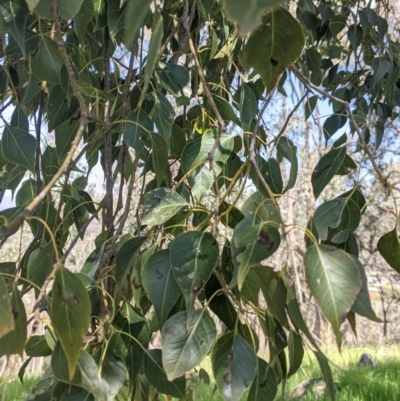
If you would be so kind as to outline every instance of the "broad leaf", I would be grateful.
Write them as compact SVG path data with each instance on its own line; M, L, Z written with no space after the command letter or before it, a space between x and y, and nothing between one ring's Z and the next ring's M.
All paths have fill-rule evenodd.
M176 64L166 63L168 64L159 63L155 71L155 74L160 84L171 94L176 97L179 97L183 95L183 88L189 84L190 80L190 76L188 70L184 67L180 65Z
M25 345L25 351L28 357L43 357L48 356L52 354L52 350L49 346L46 340L45 335L32 335L28 340Z
M133 0L128 0L128 4L126 10L124 18L125 18L125 26L130 28L124 29L123 38L124 43L130 50L132 46L140 28L144 25L150 13L150 8L151 0L144 0L140 2Z
M230 17L236 22L242 35L245 35L252 30L258 25L260 18L264 10L268 7L274 7L278 5L282 0L251 0L244 2L240 0L225 0L225 10Z
M251 33L250 37L243 50L243 57L246 64L260 74L267 91L273 90L280 76L285 70L288 67L298 59L304 47L304 37L303 32L299 24L289 11L282 7L277 7L263 16L261 24ZM245 8L249 9L247 2Z
M247 400L250 401L274 401L278 390L276 376L274 371L271 365L270 365L261 358L257 357L257 370L255 378L250 388L249 394Z
M194 303L196 298L210 277L218 261L219 255L219 250L218 243L211 233L205 232L192 231L180 235L170 243L170 257L173 273L181 290L185 298L188 325L191 320L194 309Z
M178 194L166 188L158 188L145 194L145 201L142 207L144 211L141 221L142 223L150 226L155 225L163 224L189 204Z
M147 113L141 109L137 109L139 110L131 111L128 115L123 134L124 141L136 151L136 153L140 153L143 148L148 145L147 141L151 138L149 136L153 129L153 123L151 119Z
M15 286L12 291L10 302L13 319L13 329L8 331L8 333L0 337L0 357L5 356L8 358L14 354L20 355L22 358L27 335L27 320L25 308L19 292L16 286Z
M343 162L346 155L346 146L338 148L333 149L323 156L318 163L315 168L312 174L311 180L315 199L318 198L322 191L331 180L337 172L341 166Z
M185 396L185 392L186 382L185 377L181 377L171 381L168 380L165 372L162 367L162 351L159 349L153 349L148 351L145 355L144 362L144 371L147 379L150 384L157 389L158 392L169 395L173 397L179 398L183 398Z
M76 368L72 377L70 376L69 365L69 360L67 356L64 352L60 342L57 342L51 358L51 365L54 375L59 381L77 386L82 387L99 398L100 401L110 401L107 396L107 390L106 383L100 376L98 372L98 368L94 360L90 354L84 351L80 351L76 364Z
M382 236L379 240L377 246L379 252L390 266L400 274L400 243L399 238L397 234L397 226L395 229Z
M248 132L249 132L251 128L251 124L256 115L258 109L257 100L251 88L246 84L244 82L240 88L240 110L243 129Z
M341 336L340 327L354 303L355 299L361 288L361 279L358 264L358 260L353 256L341 250L331 246L325 245L313 245L308 248L304 258L306 277L312 294L318 303L327 320L332 324L339 348L341 343Z
M164 137L160 134L156 133L150 133L151 142L152 146L152 159L153 167L156 177L157 182L157 186L160 186L165 176L168 164L168 143Z
M295 332L291 329L289 336L288 344L289 356L289 363L290 369L289 367L288 377L292 376L297 372L301 365L303 358L304 354L304 350L302 341L300 336Z
M118 253L116 262L115 279L114 299L117 305L120 299L122 288L126 280L126 276L131 269L135 260L137 252L146 239L145 237L136 237L131 239L124 243Z
M251 268L273 254L279 248L280 242L280 235L276 226L268 222L264 223L254 224L254 217L249 216L240 222L235 228L233 235L232 259L234 266L234 276L230 285L233 286L238 285L240 290L248 273Z
M2 136L2 148L5 158L11 162L21 165L32 172L34 172L35 151L37 146L37 142L35 138L27 132L19 128L7 125L5 126Z
M85 336L89 327L91 310L91 306L89 296L83 283L77 276L65 268L58 268L53 285L51 311L51 322L64 351L68 362L67 367L70 380L74 375L75 370L81 350L83 337Z
M188 317L185 311L173 315L165 324L162 329L163 366L167 374L168 380L173 380L183 375L200 364L209 351L215 339L217 334L214 321L205 309L195 310L191 318Z
M147 260L142 268L142 283L154 307L160 327L162 327L167 319L171 309L175 304L181 292L174 275L172 269L169 250L162 250L151 255Z
M6 284L2 276L0 274L0 294L2 294L0 298L0 339L5 335L11 331L15 330L14 319L12 313L12 309Z
M220 393L226 401L239 401L246 390L251 384L256 374L257 364L257 358L251 346L239 335L234 332L230 332L220 336L214 346L212 351L211 358L212 367L217 387Z
M286 192L294 187L297 179L298 171L298 162L296 152L297 154L297 148L290 139L285 136L278 139L277 145L277 149L280 155L287 159L291 164L288 182L283 192Z

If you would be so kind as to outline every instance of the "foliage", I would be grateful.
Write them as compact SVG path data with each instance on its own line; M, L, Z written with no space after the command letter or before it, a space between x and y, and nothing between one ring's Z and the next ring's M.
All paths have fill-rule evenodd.
M15 206L1 212L0 246L30 227L30 244L13 260L4 258L0 264L0 356L26 353L31 358L51 355L52 375L36 386L32 401L52 396L56 400L88 399L110 400L127 395L133 400L157 399L157 393L191 400L184 374L197 366L209 353L217 388L226 401L238 401L249 388L248 400L274 399L279 384L300 369L305 345L312 348L329 388L333 390L331 370L301 314L300 303L304 290L290 238L293 229L305 233L304 278L308 289L331 324L340 349L342 322L354 322L356 314L378 321L371 306L366 275L354 236L369 202L363 194L362 173L370 169L380 186L391 195L396 211L395 175L378 164L376 152L385 140L385 125L397 118L396 107L400 106L400 48L387 24L389 8L362 1L301 0L282 3L276 0L166 0L162 1L116 0L0 0L1 65L0 90L3 127L0 152L2 199L7 189L15 196ZM324 150L309 176L316 206L305 228L285 221L283 197L296 188L304 162L288 128L290 120L302 105L305 120L315 119L318 104L330 113L322 124ZM390 232L380 238L376 247L391 267L399 272L397 214ZM98 219L94 250L85 255L86 261L73 273L66 267L71 253ZM260 340L250 324L250 315L256 316L270 347L268 361L256 356ZM272 121L272 106L278 97L285 98L289 111L284 121ZM349 177L356 170L358 179L335 195L328 191L337 177ZM24 300L34 290L33 330L28 334ZM90 185L99 169L104 181L101 199L96 199ZM161 330L163 349L148 349L152 334ZM35 334L41 321L45 322L45 335ZM224 332L217 335L216 320L224 323ZM303 93L297 103L290 86ZM250 186L251 195L243 203L243 195ZM18 375L23 377L29 358Z

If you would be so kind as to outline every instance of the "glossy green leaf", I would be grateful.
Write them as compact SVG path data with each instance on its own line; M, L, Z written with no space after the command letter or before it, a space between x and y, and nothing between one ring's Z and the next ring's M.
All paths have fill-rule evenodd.
M61 90L61 85L57 85L53 87L50 93L48 101L48 108L47 117L49 121L48 126L49 131L51 131L65 121L69 119L74 115L78 108L78 104L77 99L73 98L70 105L68 104L67 99L65 93ZM69 120L69 126L71 123Z
M147 18L150 13L151 0L145 0L141 2L138 2L134 0L128 0L126 11L124 16L125 20L125 26L129 26L129 29L124 29L123 34L123 40L128 49L132 46L133 42L137 35L139 30L145 23Z
M162 86L171 94L176 97L179 97L183 95L183 88L189 84L190 80L190 76L188 70L184 67L180 65L176 64L167 63L167 64L162 63L158 63L155 73L157 79Z
M186 381L184 376L171 381L168 380L165 372L162 366L162 351L159 349L153 349L148 351L145 355L144 362L144 372L148 381L152 386L156 388L159 393L166 394L178 398L183 398L185 394Z
M137 256L138 251L146 239L145 237L136 237L126 241L118 252L116 261L115 280L114 297L116 304L118 304L121 296L121 291L126 279L128 273L131 269Z
M157 62L158 55L164 31L164 24L163 17L161 13L157 7L153 15L152 30L152 36L151 34L148 50L147 60L144 71L144 87L146 91L148 85Z
M358 266L358 260L353 256L341 250L331 246L325 245L313 245L308 248L304 258L306 277L308 283L312 294L318 303L327 320L332 324L339 348L341 343L341 336L340 327L353 305L362 283Z
M144 212L140 222L149 226L162 224L168 220L184 208L188 206L188 204L180 195L165 188L158 188L145 194L145 201L143 207Z
M317 199L323 190L329 183L339 169L343 162L346 154L346 147L341 147L333 149L323 156L317 164L312 174L311 179L312 184L313 188L314 197Z
M52 350L49 346L44 335L31 335L25 345L25 351L28 357L43 357L51 355L52 351Z
M326 202L319 206L315 212L313 218L314 223L318 233L319 238L322 240L326 240L328 236L328 228L334 228L339 231L353 232L358 226L361 219L361 211L358 205L351 197L343 198L339 198Z
M181 293L180 289L175 279L172 269L169 250L162 250L151 255L144 264L142 268L142 283L154 307L160 327L162 327L167 319L170 311L176 302Z
M73 376L70 376L69 364L69 360L63 349L62 345L58 341L51 357L51 365L54 375L59 381L77 386L82 387L99 398L99 401L110 401L107 396L107 390L106 383L100 376L98 372L98 368L95 361L89 353L82 351L79 354L76 363L76 368Z
M127 369L123 361L120 359L114 356L111 352L107 352L103 361L101 374L106 388L107 397L107 401L114 401L119 391L123 385L126 379Z
M197 174L193 174L189 179L189 185L191 186L191 190L192 194L196 201L200 203L203 197L207 192L213 185L214 181L215 181L213 172L212 172L207 164L204 164L200 169Z
M68 120L60 124L55 130L55 138L56 150L58 161L61 164L65 157L68 153L71 147L72 142L75 137L79 127L79 119L77 118L72 121Z
M244 2L240 0L225 0L225 10L232 20L236 22L242 35L245 35L251 31L259 24L260 20L260 16L262 15L266 8L274 7L280 4L282 0L251 0L247 2Z
M276 376L274 371L272 367L266 362L262 358L257 357L257 369L255 378L250 388L247 400L250 401L274 401L278 390Z
M181 290L185 298L187 317L188 322L191 321L194 310L194 304L196 298L210 277L219 259L219 250L218 243L211 233L207 232L190 231L182 234L173 240L170 244L170 257L173 273Z
M347 117L345 115L341 114L333 114L326 119L323 125L323 131L326 141L327 142L336 132L342 128L343 128L347 121Z
M66 367L70 380L74 375L75 370L81 350L83 337L85 336L89 328L91 309L90 299L85 287L81 280L74 274L65 268L58 268L55 277L52 294L51 315L51 322L64 351L68 363Z
M55 43L47 36L40 36L39 44L39 48L31 60L31 65L32 71L35 76L41 80L56 84L60 83L61 75L61 68L63 64L63 60L61 55L57 48Z
M243 57L246 64L260 74L264 84L268 91L272 90L275 86L280 76L285 70L288 67L298 59L304 47L304 36L301 27L289 11L282 7L277 7L263 16L261 24L251 33L250 37L243 50ZM247 2L245 8L249 8Z
M397 232L397 227L395 229L387 233L380 238L377 245L379 253L380 253L388 264L395 270L400 274L400 243L399 238Z
M136 151L136 153L140 153L142 149L146 146L149 139L150 132L154 131L153 130L153 123L151 119L147 113L141 109L137 109L139 110L131 111L128 115L123 134L124 141Z
M13 318L13 329L9 331L0 338L0 357L5 356L8 358L14 354L22 356L23 354L27 333L27 318L24 304L17 287L14 287L11 294L10 304L11 306L11 311Z
M86 30L89 23L92 19L94 15L94 5L92 0L83 0L79 13L76 14L73 20L73 27L74 31L82 42L84 41L85 37Z
M6 0L1 3L2 10L1 11L4 17L4 27L10 30L22 53L24 57L26 57L25 48L25 25L29 15L29 11L26 2L23 0ZM3 19L1 15L0 14L0 19Z
M297 179L298 171L297 148L291 140L285 136L281 136L277 142L277 149L280 155L288 160L291 164L290 168L289 179L285 188L283 192L286 192L294 187Z
M37 248L30 253L27 264L27 278L34 283L37 287L41 288L47 278L53 270L54 254L54 246L52 241L45 243L43 243ZM39 289L35 287L35 291L36 297L39 293Z
M228 122L231 121L239 125L241 125L241 121L240 120L236 115L232 108L232 107L228 101L222 97L212 93L212 97L214 101L216 107L219 113L223 120ZM210 115L214 115L215 118L213 107L212 109L210 102L206 98L205 106Z
M37 142L35 138L27 132L19 128L7 125L6 124L2 136L2 148L5 158L11 162L18 164L33 172L35 171L34 169L35 151L37 146Z
M242 213L247 217L253 214L257 221L261 221L279 224L280 221L274 203L270 199L266 198L259 192L253 192L245 201L242 207Z
M233 286L238 285L240 290L248 273L251 268L273 254L279 248L280 242L280 234L276 226L268 222L265 223L253 224L254 218L250 216L241 221L235 228L232 239L234 247L232 247L232 258L234 266L234 276L230 285Z
M200 364L209 351L217 335L215 323L206 310L202 309L195 311L190 319L184 311L174 315L163 325L162 332L163 366L169 380L173 380L183 375Z
M166 97L162 93L158 92L153 92L156 110L155 113L155 123L159 133L166 141L169 141L172 127L172 125L174 122L175 115L175 111L173 107Z
M289 358L289 363L290 369L289 367L288 377L292 376L297 372L301 365L304 355L304 350L302 341L300 336L295 332L291 329L289 336L288 344Z
M152 159L153 167L156 176L157 186L160 186L165 176L168 163L168 143L162 135L158 133L150 133L151 142L152 146Z
M239 401L246 390L251 384L256 374L257 364L257 358L253 349L241 336L232 332L220 336L214 346L212 351L211 358L212 367L217 387L220 393L226 401Z
M15 330L14 319L12 313L12 309L9 296L7 287L5 282L2 276L0 274L0 294L3 294L0 298L0 339L5 335L11 331Z
M240 88L240 111L242 124L244 131L250 132L251 127L251 123L255 117L258 109L257 100L251 88L247 84L243 83Z

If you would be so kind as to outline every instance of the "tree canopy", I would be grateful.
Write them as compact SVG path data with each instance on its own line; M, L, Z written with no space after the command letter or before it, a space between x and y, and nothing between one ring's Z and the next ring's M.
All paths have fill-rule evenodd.
M335 394L329 364L300 312L304 293L312 296L331 325L339 349L342 342L341 325L347 320L354 329L357 315L379 322L369 299L367 275L359 252L357 232L367 206L383 195L389 201L392 227L373 245L392 269L400 274L400 246L397 230L397 172L389 167L389 154L381 149L395 144L400 93L400 48L392 3L387 1L269 0L0 0L0 91L2 130L0 145L0 200L11 191L14 204L0 213L0 244L4 249L12 240L18 256L2 253L0 265L0 356L27 355L20 378L33 357L51 357L51 375L35 386L31 400L112 400L116 399L155 400L158 393L181 399L193 399L184 376L209 356L218 392L228 401L238 401L246 393L249 401L273 401L279 384L300 369L305 347L311 349L317 358L332 400ZM269 360L256 356L261 339L253 329L256 320L268 342ZM161 330L162 348L149 348L151 335ZM82 263L72 266L69 260L81 242ZM307 217L304 226L289 218L289 213ZM291 197L299 201L290 212L284 200ZM205 381L209 374L202 368L199 374ZM35 297L31 308L23 301ZM306 208L299 200L307 197ZM301 186L305 179L311 188Z

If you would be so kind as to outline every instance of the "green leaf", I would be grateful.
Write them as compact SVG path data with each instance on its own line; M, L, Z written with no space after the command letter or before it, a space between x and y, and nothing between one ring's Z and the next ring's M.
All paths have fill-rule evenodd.
M93 0L83 0L79 13L76 14L73 20L73 28L78 37L81 42L85 42L85 35L87 27L89 23L92 19L94 15L94 7Z
M174 122L175 115L175 111L173 107L166 97L162 93L158 92L152 92L154 95L154 99L156 108L155 113L155 123L159 133L166 141L169 141L171 133L172 125Z
M354 303L355 299L361 288L361 279L358 264L358 260L353 256L341 250L331 246L325 245L312 245L307 249L304 259L306 278L312 294L318 303L327 320L331 323L340 349L341 337L340 327Z
M220 114L223 120L228 121L232 121L237 124L241 126L241 122L236 115L233 110L232 107L228 101L222 97L212 93L212 97L216 106L216 107ZM214 112L208 99L206 97L205 106L210 115L214 115Z
M319 364L320 368L322 374L328 390L329 395L332 401L335 401L335 390L332 373L329 365L325 356L319 351L313 351L315 356L316 357Z
M240 88L240 108L241 120L244 131L251 132L251 124L256 115L258 109L257 100L251 88L246 84L244 82Z
M196 174L192 174L188 181L191 188L191 192L196 201L200 203L203 197L206 193L212 186L214 182L214 175L210 169L207 164L206 164L201 167L199 172Z
M333 114L326 119L323 125L323 130L324 136L327 142L339 129L343 128L347 121L347 117L345 115L341 114Z
M244 203L242 207L242 213L247 217L253 214L256 220L267 222L280 224L279 217L273 203L270 199L266 198L259 192L255 192L249 196Z
M162 351L159 349L153 349L148 351L145 355L144 362L144 371L147 379L150 384L160 393L169 395L173 397L180 398L184 398L185 394L186 381L184 376L171 381L168 380L165 372L162 366Z
M182 234L173 240L170 244L170 257L173 273L184 296L186 304L187 319L190 323L194 310L194 302L205 284L209 279L219 259L219 250L218 243L211 233L207 232L190 231Z
M5 335L15 329L14 320L12 313L12 310L8 292L7 286L2 276L0 274L0 294L3 294L0 298L0 339Z
M162 329L163 366L170 381L182 376L187 372L199 365L210 350L217 335L215 324L213 320L205 309L201 309L194 312L191 318L187 320L187 316L185 311L180 312L172 316L165 324Z
M28 357L43 357L51 355L52 351L52 350L49 346L44 335L32 335L28 340L25 345L25 351Z
M379 252L388 264L396 271L400 274L400 243L399 238L397 234L397 227L395 229L382 236L379 240L377 246Z
M165 176L166 171L168 164L168 143L162 135L158 133L150 133L150 135L152 146L152 158L153 168L155 172L157 182L157 186L160 186Z
M276 376L274 371L272 367L266 362L262 358L257 357L257 370L255 378L250 388L249 394L247 400L250 401L274 401L278 390Z
M74 98L71 99L71 104L69 105L67 101L66 94L62 90L61 85L55 85L51 91L49 97L48 102L47 117L49 121L48 126L49 132L56 128L62 123L72 117L78 109L79 105L76 99ZM68 120L69 125L72 123Z
M27 20L29 16L29 11L26 4L25 0L3 0L1 3L2 10L1 11L3 15L0 14L0 19L3 20L4 15L4 27L10 30L22 53L25 59L26 55L25 50L25 25Z
M313 84L318 86L321 84L323 76L322 75L321 65L322 61L322 57L320 53L316 50L314 49L307 49L305 53L305 57L308 69L311 71L311 75L310 80Z
M326 202L319 206L315 212L313 217L313 221L317 230L319 238L325 241L328 237L328 228L335 228L335 231L341 231L352 232L358 227L361 219L361 210L357 202L353 199L352 195L347 197L339 197L331 201Z
M258 286L261 290L267 304L268 312L280 322L284 327L289 327L289 325L285 310L286 302L286 289L282 280L277 273L273 271L272 267L259 265L251 268L250 274L258 280Z
M298 162L296 152L297 154L297 148L291 140L285 136L283 136L278 139L277 146L278 153L289 161L291 165L290 169L289 178L288 182L283 192L286 192L294 187L297 179L298 171Z
M266 8L274 7L280 4L282 0L252 0L245 2L238 0L225 0L225 10L229 17L234 20L237 24L242 35L245 35L254 29L258 25L260 21L260 17L263 13Z
M161 13L157 7L153 15L153 20L151 29L152 33L150 39L148 50L147 60L144 71L144 91L146 91L155 67L157 62L158 54L161 46L161 42L163 37L164 31L164 24L163 17Z
M42 81L46 81L54 84L60 83L61 73L61 68L63 64L63 59L55 44L49 37L41 35L39 41L39 49L31 59L31 66L33 74Z
M153 123L149 115L145 111L141 109L136 109L138 110L132 111L128 114L127 119L123 133L123 137L125 142L135 150L137 154L140 153L143 148L148 145L147 141L151 132L153 131Z
M85 81L76 81L76 83L80 90L82 94L88 97L96 99L96 100L100 99L104 99L108 100L113 101L115 100L115 96L112 93L108 92L98 89Z
M279 248L280 242L280 235L277 227L269 222L265 222L257 224L253 223L254 217L249 216L240 222L235 228L232 239L232 259L234 266L234 276L230 284L231 288L237 284L240 290L248 273L251 268L273 254Z
M289 358L289 363L290 369L289 367L288 377L292 376L297 372L301 365L303 358L304 354L304 350L302 340L300 336L295 332L291 329L289 336L288 344Z
M180 289L175 279L171 266L169 250L167 249L155 253L148 258L142 268L142 283L154 307L160 327L162 328L167 319L170 311L176 302L181 293Z
M206 162L214 146L217 136L217 129L212 129L207 131L200 137L196 137L195 140L188 143L183 152L182 159L182 168L185 173L198 166ZM226 163L231 155L234 145L234 136L227 133L222 133L220 136L219 144L215 151L213 160L216 162Z
M180 65L168 63L166 64L162 63L158 63L155 73L157 79L162 87L175 97L181 97L183 94L183 88L189 84L190 80L190 76L188 70L184 67Z
M304 36L300 25L293 17L287 9L279 7L270 11L262 17L262 23L252 32L248 41L244 46L243 55L244 61L248 66L253 68L260 75L267 90L270 91L274 88L280 76L284 71L288 67L298 59L304 47ZM243 3L244 7L248 8L248 3Z
M0 338L0 357L4 356L8 359L11 355L16 354L22 357L27 335L27 319L24 304L21 298L21 296L16 286L15 286L12 291L10 302L14 328L10 330ZM9 293L7 290L5 294Z
M377 317L372 307L369 293L368 284L368 280L364 268L360 262L356 259L362 283L361 288L358 294L352 307L351 311L370 320L378 323L382 323L382 320Z
M129 50L133 44L135 39L138 34L139 30L145 23L151 10L150 11L151 0L144 0L140 2L133 0L128 0L127 6L124 17L125 19L124 24L127 28L123 30L123 41Z
M70 376L69 363L69 358L64 352L62 345L58 342L57 342L51 358L51 364L52 370L55 376L59 381L77 386L82 387L99 398L99 401L110 401L107 396L106 382L101 378L98 372L98 368L94 360L90 354L82 350L78 355L76 363L76 368L73 376Z
M129 240L123 244L121 248L118 252L116 262L115 278L114 299L116 304L118 304L120 300L121 295L121 291L126 279L128 273L131 269L137 257L137 252L146 239L145 237L136 237Z
M178 194L166 188L158 188L145 194L145 201L143 207L144 212L140 222L149 226L163 224L189 204Z
M2 136L2 148L5 158L11 162L21 165L32 172L36 171L34 165L36 146L37 148L37 142L35 138L27 132L19 128L7 125L6 124Z
M52 325L61 344L68 362L67 367L70 380L74 375L75 369L77 365L81 350L83 338L89 329L91 309L90 299L85 287L81 280L74 274L65 268L59 268L56 272L52 293L51 316Z
M58 161L61 165L61 163L70 150L72 142L74 139L79 128L80 123L79 118L71 122L69 120L65 121L58 126L55 130L55 138L56 150Z
M180 126L178 124L174 123L171 128L170 143L170 152L171 156L175 158L179 158L181 155L186 144L186 136L184 132Z
M127 369L125 365L122 360L116 357L109 351L106 354L102 364L102 370L101 372L103 380L105 384L107 395L107 401L114 401L119 391L123 385L126 379Z
M315 168L312 174L311 179L315 199L318 198L322 191L331 180L337 172L342 164L344 160L346 153L346 147L341 147L333 149L323 156L318 163Z
M217 387L220 393L226 401L239 401L246 390L251 384L256 374L257 364L257 358L254 351L246 341L239 335L234 332L230 332L220 336L214 346L212 351L211 358L212 367Z
M27 264L27 278L35 284L40 288L41 288L45 281L52 271L53 267L54 255L54 250L52 241L46 242L48 243L43 243L36 249L32 251L29 256ZM35 287L35 294L37 298L40 290Z
M377 57L379 58L375 58L373 62L372 67L374 71L374 83L375 85L390 71L392 67L389 61L386 59L382 57Z

